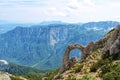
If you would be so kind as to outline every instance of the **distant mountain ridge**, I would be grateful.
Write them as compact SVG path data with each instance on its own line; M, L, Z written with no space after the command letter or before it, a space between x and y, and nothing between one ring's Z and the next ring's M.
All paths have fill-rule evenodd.
M0 35L0 59L4 59L14 63L40 68L49 68L51 69L59 67L61 63L61 59L66 48L68 44L79 43L85 46L87 44L91 41L95 41L101 38L106 33L111 29L115 27L115 26L119 24L119 22L109 21L105 21L101 22L91 22L83 24L68 24L64 23L60 24L40 25L29 27L16 27L16 28L12 30ZM74 53L78 53L77 49L76 51L73 51L74 54L78 56L79 55Z
M19 26L25 27L29 27L36 24L31 23L17 23L6 21L1 21L0 19L0 34L2 34L14 29L15 28Z

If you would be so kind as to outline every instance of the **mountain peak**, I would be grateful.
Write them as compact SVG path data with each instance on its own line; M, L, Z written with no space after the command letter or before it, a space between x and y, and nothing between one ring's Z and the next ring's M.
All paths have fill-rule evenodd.
M59 21L44 21L40 23L40 25L44 25L57 24L63 24L65 22Z

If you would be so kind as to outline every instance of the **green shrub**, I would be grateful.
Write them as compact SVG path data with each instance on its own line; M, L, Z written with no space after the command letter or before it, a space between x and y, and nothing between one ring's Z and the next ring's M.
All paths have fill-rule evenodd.
M83 79L77 79L73 77L70 77L65 80L95 80L92 76L86 75L81 78Z
M107 74L103 75L103 80L120 80L120 73L116 72L112 71L114 72L105 73Z
M103 80L119 80L120 78L120 63L110 63L112 64L107 64L101 68L102 72L101 75L103 78Z
M98 62L93 64L90 69L91 72L96 72L96 70L97 70L103 66L108 64L112 62L112 57L110 57L106 59L100 59Z
M46 74L45 77L49 78L48 79L48 80L52 80L53 79L56 74L57 76L57 74L59 71L59 69L57 69L52 72Z
M83 78L79 80L96 80L91 76L86 75L82 77Z
M11 80L24 80L19 78L20 77L14 76L10 76Z
M73 69L75 73L76 73L80 72L83 67L83 65L80 65L78 66Z
M32 73L29 73L23 76L29 80L41 80L42 78L42 74L35 73L31 72Z
M73 78L68 78L65 80L77 80L79 79Z

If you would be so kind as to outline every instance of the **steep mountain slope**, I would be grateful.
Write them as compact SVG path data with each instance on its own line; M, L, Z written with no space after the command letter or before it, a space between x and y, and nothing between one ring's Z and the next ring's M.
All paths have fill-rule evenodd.
M11 62L23 65L25 65L40 68L55 68L60 66L62 57L65 50L68 44L77 43L84 45L88 44L91 41L95 41L101 38L107 31L116 26L120 22L105 21L107 22L92 22L84 24L57 24L43 25L33 26L28 28L20 27L15 28L15 29L8 32L0 35L0 59L4 59ZM78 53L78 51L73 51L73 53ZM80 57L80 55L77 54L75 55Z
M106 34L103 38L96 42L91 44L90 42L84 49L89 52L82 51L82 55L83 55L87 54L86 58L84 55L80 61L75 61L75 63L73 59L70 59L67 61L69 54L66 52L72 48L80 48L82 46L71 45L71 46L69 45L65 52L64 56L63 57L63 63L59 70L57 70L46 75L43 79L50 80L119 80L120 78L120 25L117 26L117 27ZM66 55L67 53L68 55ZM89 50L91 51L88 51Z

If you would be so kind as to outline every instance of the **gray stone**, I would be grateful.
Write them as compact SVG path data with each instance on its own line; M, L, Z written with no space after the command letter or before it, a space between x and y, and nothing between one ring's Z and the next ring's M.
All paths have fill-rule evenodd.
M48 78L47 77L43 77L42 80L48 80Z
M115 56L117 60L117 56L120 57L120 25L118 25L116 29L115 29L110 37L107 41L106 45L103 49L103 55L102 53L103 58L108 58L106 57L113 56L115 59Z

